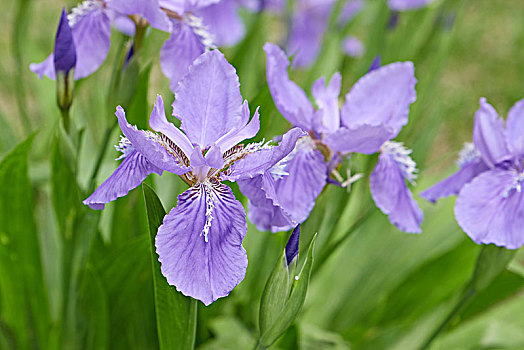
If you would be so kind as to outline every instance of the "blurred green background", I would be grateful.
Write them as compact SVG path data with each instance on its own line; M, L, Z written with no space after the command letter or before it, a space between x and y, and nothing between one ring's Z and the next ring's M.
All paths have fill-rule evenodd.
M28 68L31 62L41 62L51 50L62 5L71 8L76 1L26 0L1 0L0 30L0 154L2 158L34 131L34 140L4 159L0 172L0 260L0 349L158 349L149 240L144 202L140 187L107 207L101 214L83 207L80 201L86 197L99 150L107 133L110 147L118 141L119 131L112 129L115 105L123 104L132 123L145 128L157 92L163 96L167 106L174 100L166 79L159 70L158 50L168 35L153 30L147 35L141 57L129 68L133 89L113 96L108 94L113 68L127 41L121 33L113 32L111 52L104 65L94 75L76 83L71 116L76 129L84 131L77 141L79 154L60 136L54 81L38 79ZM454 198L447 198L432 206L416 196L425 213L422 235L407 235L396 230L372 204L366 180L359 181L349 196L344 189L328 187L317 201L317 206L302 228L301 253L307 247L315 231L319 233L315 254L316 260L306 302L299 318L277 343L274 348L329 349L417 349L457 302L458 294L470 278L479 249L459 228L453 216ZM391 14L384 1L368 0L360 14L343 30L331 30L326 34L321 55L311 69L291 72L292 77L307 91L317 77L339 71L343 72L343 95L365 71L375 56L380 55L384 64L399 60L413 60L416 68L418 100L411 108L410 121L398 138L411 148L420 170L416 194L454 171L457 152L471 137L473 118L480 97L485 96L502 115L524 95L524 2L520 0L438 0L429 7L400 14L396 28L387 29ZM244 244L250 261L245 280L227 297L205 307L199 303L196 346L208 349L242 349L252 347L256 341L259 300L266 280L289 234L260 232L250 223ZM434 343L432 349L524 349L524 256L521 252L491 285L475 297ZM261 137L271 138L289 127L273 105L265 80L265 60L261 45L268 40L277 40L284 28L274 15L245 13L247 38L237 46L223 51L238 71L243 95L253 107L261 105ZM176 196L186 188L182 181L171 175L149 177L166 210L176 205ZM339 47L344 33L358 36L367 48L363 57L356 59L345 57ZM108 148L94 182L99 184L115 169L117 152ZM353 168L369 174L372 164L362 156L353 160ZM367 220L356 228L351 227L366 210L371 210ZM24 151L29 153L28 166L24 160Z

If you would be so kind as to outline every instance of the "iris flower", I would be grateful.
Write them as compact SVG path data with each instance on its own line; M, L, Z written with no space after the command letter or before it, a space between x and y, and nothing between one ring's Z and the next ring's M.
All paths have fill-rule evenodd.
M416 100L414 69L412 62L399 62L390 64L372 71L358 81L348 93L344 105L339 109L338 101L341 85L341 76L337 72L326 87L323 77L314 83L312 90L318 109L314 108L303 90L288 78L287 68L290 63L284 52L276 45L268 43L264 47L267 57L266 73L271 94L278 110L291 124L307 131L308 135L300 138L291 154L264 173L254 178L239 181L240 190L249 198L249 217L260 229L276 231L288 229L306 220L314 205L316 199L328 181L329 175L343 159L353 153L373 154L380 151L378 163L370 177L371 193L377 206L388 216L390 221L402 231L419 233L423 215L404 181L413 182L416 176L416 165L410 157L410 152L402 144L391 141L408 121L409 105Z
M247 258L242 242L247 230L244 207L235 198L230 188L221 182L226 179L232 181L253 177L264 172L286 156L293 148L297 139L304 133L298 129L293 129L283 136L281 143L277 147L264 142L244 145L238 143L256 135L260 127L258 109L249 122L250 113L247 102L242 103L238 78L234 69L219 51L213 50L202 55L192 65L176 91L173 106L173 115L180 119L182 131L166 120L162 98L158 96L150 120L150 127L157 132L139 130L127 123L123 109L119 106L115 113L124 136L117 147L122 153L122 163L106 181L102 183L83 203L94 209L103 209L105 204L125 195L132 189L136 187L151 173L162 174L164 170L178 175L191 187L178 196L178 204L165 217L156 237L156 247L162 271L168 282L184 294L200 300L207 305L219 298L226 296L244 277L247 265Z
M460 153L459 163L460 169L454 174L421 193L423 197L432 202L450 195L458 195L454 211L458 223L473 241L479 244L494 244L511 249L516 249L524 245L524 193L523 189L524 177L524 99L517 102L510 110L506 122L498 116L496 111L484 98L480 98L480 108L476 111L473 133L473 143L468 143Z
M128 15L137 15L143 17L155 28L166 31L170 31L170 23L166 14L161 9L157 0L86 0L73 9L68 16L69 25L72 29L72 34L76 49L76 63L74 75L75 80L81 79L95 72L105 60L109 51L110 45L111 24L127 34L134 35L134 24ZM55 79L54 56L53 52L47 59L40 63L30 65L30 69L41 78L45 75L51 79Z

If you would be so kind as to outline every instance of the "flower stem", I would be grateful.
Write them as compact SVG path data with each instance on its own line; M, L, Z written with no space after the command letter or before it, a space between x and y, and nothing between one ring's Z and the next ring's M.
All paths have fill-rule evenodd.
M110 137L113 131L117 124L117 121L115 120L110 127L106 129L103 139L101 147L97 156L97 160L96 161L95 166L91 175L89 183L89 189L88 194L94 191L96 184L96 178L100 169L102 162L110 140Z

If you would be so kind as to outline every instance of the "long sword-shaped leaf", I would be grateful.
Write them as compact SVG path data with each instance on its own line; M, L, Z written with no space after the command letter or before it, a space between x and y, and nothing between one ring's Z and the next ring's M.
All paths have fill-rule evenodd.
M184 296L173 287L168 284L164 276L162 275L155 247L155 238L158 228L161 224L166 213L159 199L151 187L146 184L142 187L145 200L150 234L154 287L158 339L161 349L193 349L195 340L197 309L196 300Z

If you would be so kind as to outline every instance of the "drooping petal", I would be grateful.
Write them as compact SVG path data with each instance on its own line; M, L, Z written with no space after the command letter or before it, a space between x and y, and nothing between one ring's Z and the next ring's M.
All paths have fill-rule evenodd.
M114 10L122 14L129 15L138 15L146 19L153 28L168 32L171 30L171 24L166 13L161 8L158 0L109 0L109 6Z
M222 0L219 2L200 9L196 14L203 18L203 22L208 28L209 32L213 34L215 44L220 47L226 47L235 45L245 36L245 27L238 13L240 5L240 1L236 0Z
M186 135L181 132L176 126L168 121L165 114L164 103L162 97L159 95L157 95L157 99L150 117L149 123L152 129L165 135L177 145L184 153L189 159L193 151L193 147L190 142Z
M340 114L339 110L338 99L340 92L342 77L338 72L333 75L329 84L326 88L325 84L325 80L323 76L313 84L312 93L319 108L315 115L314 121L313 122L315 131L318 133L330 133L336 131L340 126Z
M265 43L264 48L267 57L266 68L266 72L268 85L272 96L276 106L280 112L292 125L300 127L304 130L308 131L312 129L312 120L314 113L314 109L303 90L295 83L290 80L288 75L287 68L289 64L288 58L282 50L277 46L271 43Z
M115 115L117 116L119 125L122 131L131 143L133 147L151 163L158 168L179 175L188 172L190 169L179 162L177 160L165 147L161 145L157 135L140 130L128 123L125 117L125 113L122 107L118 106Z
M145 157L135 150L126 156L122 162L109 178L104 181L83 203L93 209L104 209L105 204L124 196L131 190L137 187L150 174L154 172L161 176L163 171L152 164Z
M66 74L76 66L76 50L71 29L67 18L67 14L64 7L61 17L56 36L54 52L54 64L55 72L60 71Z
M368 73L355 84L346 96L346 100L341 110L341 114L342 124L349 127L363 124L376 125L382 124L387 126L394 131L394 137L398 134L400 130L408 121L409 107L416 99L414 67L412 62L397 62L379 68Z
M352 152L368 154L376 153L384 143L394 137L395 133L392 129L385 125L373 125L364 124L353 127L341 127L333 133L325 135L323 140L332 150L344 153Z
M512 154L516 157L520 157L524 156L524 98L514 104L508 113L507 122L507 139L508 147Z
M164 44L160 52L160 65L163 73L170 81L170 89L175 92L179 82L187 73L190 66L201 54L205 52L205 47L198 36L195 34L190 26L180 21L172 20L172 32L170 37Z
M242 98L240 94L239 81L234 67L229 64L221 52L216 49L205 53L198 58L189 69L189 73L181 80L175 92L175 100L173 104L173 114L182 121L181 127L192 142L205 148L213 144L222 136L226 134L231 130L243 127L242 122Z
M458 196L455 207L455 215L458 223L473 241L479 244L487 244L491 243L511 249L517 249L524 244L524 194L521 184L524 177L518 179L518 174L513 171L495 169L484 172L463 187Z
M403 11L417 9L425 6L435 1L436 0L388 0L388 4L391 9L395 11Z
M96 2L90 2L73 9L69 17L69 24L72 29L73 39L75 43L77 57L74 76L76 80L86 77L96 71L105 60L109 51L111 30L110 25L110 20L100 3ZM51 54L44 62L37 64L31 64L29 68L41 78L45 75L54 80L55 78L55 72L53 63L55 55Z
M219 147L223 153L225 152L242 141L253 137L257 134L260 128L260 124L258 108L256 109L253 117L249 123L246 121L249 120L250 113L249 108L247 101L244 101L243 108L243 119L247 124L243 127L239 129L231 131L224 135L219 139L216 142L217 147Z
M465 184L467 184L480 174L490 169L480 158L477 159L467 164L461 168L454 174L434 185L421 193L420 194L422 197L431 202L435 202L440 198L452 195L457 195Z
M479 151L482 158L487 165L493 167L497 163L509 158L510 156L506 143L506 133L504 127L504 122L498 115L495 109L489 104L485 98L480 98L480 107L476 112L473 133L473 141L475 148Z
M393 158L386 153L381 153L377 164L370 177L370 185L372 197L376 205L383 213L387 215L390 222L400 230L410 233L421 233L420 225L423 219L423 214L418 205L414 200L410 191L407 186L401 171Z
M282 139L278 146L262 147L247 155L234 163L231 167L229 172L224 176L224 180L235 181L241 179L252 178L265 172L276 164L289 154L294 148L299 138L306 134L299 128L293 128L283 135Z
M227 296L235 286L243 280L248 262L246 252L242 246L242 242L247 230L244 207L236 200L230 188L221 184L199 184L189 189L178 197L178 203L164 219L163 225L159 229L156 238L156 248L161 264L161 269L169 284L174 285L176 289L186 295L202 301L206 306L219 298Z

